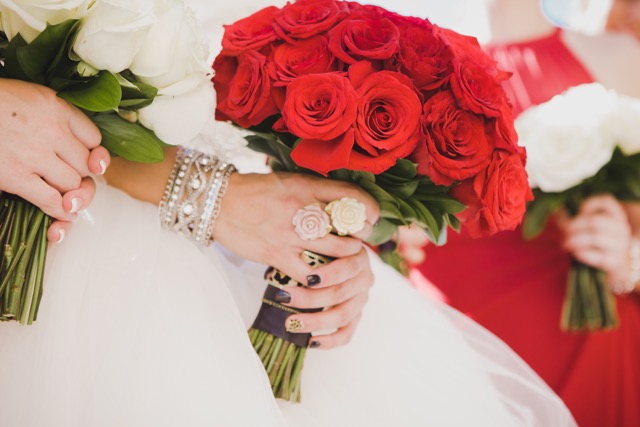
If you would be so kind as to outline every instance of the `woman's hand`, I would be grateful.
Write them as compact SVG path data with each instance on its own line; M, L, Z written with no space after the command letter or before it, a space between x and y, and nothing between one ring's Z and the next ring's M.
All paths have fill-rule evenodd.
M103 174L111 159L105 148L99 146L101 139L99 130L83 113L60 98L50 89L40 85L9 79L0 79L0 127L2 134L0 141L0 189L19 196L32 203L54 218L63 221L53 225L48 234L49 240L58 241L64 235L59 230L67 230L77 211L87 206L94 194L95 186L87 180L89 173Z
M231 177L228 189L222 202L221 211L215 225L214 238L234 253L245 258L272 266L284 272L299 282L306 285L309 281L318 280L325 286L341 284L331 274L325 275L325 268L315 270L304 262L300 256L304 249L320 254L336 258L347 258L360 253L362 249L362 239L367 237L378 218L379 210L376 202L369 194L354 185L305 175L285 173L259 174L235 174ZM342 237L331 234L316 240L303 240L295 233L292 220L298 209L313 203L323 205L346 196L355 198L366 206L367 222L364 229L353 237ZM332 262L333 270L342 263ZM318 278L310 279L311 275Z
M612 195L599 195L590 198L583 202L577 215L571 219L565 215L560 215L558 223L566 234L564 246L577 260L583 263L602 270L606 273L608 283L617 283L626 279L630 270L630 259L629 255L632 233L628 218L623 206Z
M373 284L374 277L370 267L366 249L362 248L357 254L338 259L315 270L316 274L323 277L323 281L311 287L293 287L282 290L277 294L281 304L296 308L305 309L321 308L326 307L324 311L312 313L301 313L290 316L287 320L287 328L290 332L305 333L320 332L324 334L313 336L310 342L310 347L328 349L348 343L353 335L368 297L369 290ZM291 325L296 325L295 329L291 329Z

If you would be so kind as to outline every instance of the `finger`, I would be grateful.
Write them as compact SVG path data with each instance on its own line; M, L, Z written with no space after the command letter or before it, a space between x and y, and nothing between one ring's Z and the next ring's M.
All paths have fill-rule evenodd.
M75 219L75 215L67 212L63 209L62 202L62 194L44 181L38 175L32 174L28 178L21 181L17 190L16 194L21 197L40 208L44 212L48 215L59 220L68 221Z
M65 211L74 214L84 209L89 206L95 194L96 185L93 179L88 177L82 179L81 183L78 189L67 192L62 197L62 204Z
M378 221L379 215L379 207L376 201L366 192L355 185L339 181L330 181L331 185L327 185L323 180L317 180L312 187L313 195L319 200L325 203L329 203L332 201L341 199L343 197L350 197L356 199L365 205L366 216L368 224L374 224Z
M610 194L603 194L591 197L582 203L579 210L579 214L605 214L610 215L616 218L622 218L626 216L621 204Z
M107 149L102 146L98 146L92 150L89 155L88 164L90 172L96 175L103 175L110 164L111 158Z
M368 294L362 292L361 294L343 303L321 312L311 313L301 313L295 314L287 318L285 326L287 331L297 333L311 333L321 331L335 330L346 326L360 314L368 299ZM296 325L293 330L291 325Z
M575 259L589 266L594 267L599 269L603 269L604 265L604 257L601 251L597 249L588 249L584 250L578 251L573 254Z
M71 222L61 221L57 221L57 220L52 223L47 232L47 238L50 242L55 243L61 243L66 236L71 226Z
M308 283L310 279L313 282L314 268L302 260L299 253L288 253L290 254L284 253L278 254L269 261L268 264L274 267L290 277L294 280L304 285Z
M422 247L406 246L401 245L399 249L400 253L402 257L408 264L413 265L419 265L423 263L426 258L426 254Z
M311 275L306 277L306 282L302 283L309 287L320 288L324 288L339 284L357 276L363 272L368 271L370 274L369 261L365 248L361 248L360 252L356 255L337 259L327 264L321 266L312 271ZM371 272L371 281L373 276Z
M355 238L339 236L330 234L322 238L315 240L304 241L300 240L300 245L313 252L336 258L341 258L354 255L360 252L362 248L362 244L361 240Z
M345 326L335 331L334 333L326 335L317 335L312 337L309 344L309 348L330 349L347 344L351 341L361 317L359 314L354 320Z
M361 231L351 234L355 237L361 240L366 240L371 234L373 230L373 225L368 222L365 222L363 229Z
M50 185L56 189L61 193L65 193L78 188L81 182L81 176L75 169L60 159L55 159L54 161L48 162L37 171L44 180Z
M317 289L312 289L301 287L289 288L284 291L288 293L290 300L289 302L282 302L284 305L301 309L311 309L335 306L347 301L368 290L372 285L373 281L367 274L361 274L338 285Z
M62 144L61 145L56 152L57 156L64 162L68 164L71 168L75 169L78 174L83 177L89 174L88 162L90 151L83 145L78 143L75 137L73 140L69 140Z
M99 130L96 126L84 113L68 104L67 104L69 113L68 118L68 127L74 137L84 146L89 149L93 149L99 146L102 138Z

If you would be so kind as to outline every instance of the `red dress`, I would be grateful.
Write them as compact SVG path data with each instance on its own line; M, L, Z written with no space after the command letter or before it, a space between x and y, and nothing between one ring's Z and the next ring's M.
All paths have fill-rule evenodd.
M560 231L551 225L539 238L526 243L521 236L521 230L500 233L492 238L472 239L464 233L449 233L447 245L440 247L428 246L426 263L419 267L422 273L441 289L449 304L468 315L503 339L561 396L574 415L579 425L585 427L640 427L640 298L636 295L618 298L618 310L622 325L614 331L583 334L564 333L559 329L559 321L570 257L560 247ZM532 105L547 101L554 95L572 86L593 81L589 73L563 44L560 32L556 31L548 37L522 43L488 47L488 51L505 69L514 73L506 88L513 102L515 115Z

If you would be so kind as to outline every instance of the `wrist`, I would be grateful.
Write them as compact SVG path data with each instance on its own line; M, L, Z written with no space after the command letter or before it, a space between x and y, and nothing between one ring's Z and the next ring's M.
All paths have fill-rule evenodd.
M632 237L630 241L627 257L628 257L628 263L629 267L626 276L622 279L611 282L609 286L612 292L617 295L624 295L629 294L637 290L638 286L640 283L640 238Z

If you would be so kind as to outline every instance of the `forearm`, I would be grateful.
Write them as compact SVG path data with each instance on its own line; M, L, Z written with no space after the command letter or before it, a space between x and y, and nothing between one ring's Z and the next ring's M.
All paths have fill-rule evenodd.
M124 191L134 198L157 205L159 204L162 198L167 184L167 180L171 172L177 151L177 147L165 148L165 158L162 162L147 164L131 162L120 158L113 158L111 164L104 176L109 184Z

